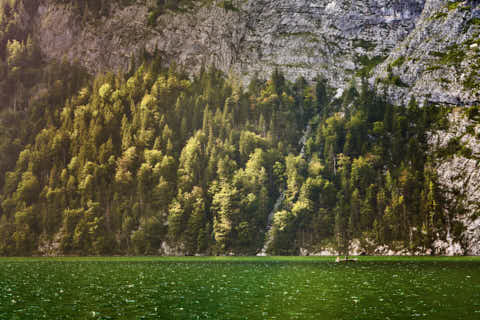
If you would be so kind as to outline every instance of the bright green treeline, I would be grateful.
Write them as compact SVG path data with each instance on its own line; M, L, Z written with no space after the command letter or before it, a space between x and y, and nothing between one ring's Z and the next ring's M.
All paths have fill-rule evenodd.
M233 80L228 80L218 71L210 69L191 79L174 68L163 71L155 61L143 64L130 78L108 74L98 77L90 87L85 87L60 110L50 115L54 118L20 154L14 170L6 174L2 197L2 203L0 251L4 254L25 254L53 250L64 253L89 254L132 253L157 253L163 242L168 243L172 248L189 254L202 253L220 254L230 252L254 255L262 246L267 217L284 179L285 156L299 152L298 142L304 123L324 101L303 81L288 83L277 71L268 82L254 80L249 90L244 90Z
M359 239L363 248L370 250L381 244L400 249L429 249L436 238L445 238L448 230L453 227L456 238L460 235L461 229L452 226L440 191L437 187L433 158L428 152L427 138L428 131L444 126L446 109L427 105L420 108L413 99L407 107L394 107L378 97L364 83L359 93L354 87L347 90L343 96L322 109L312 122L313 133L306 143L307 160L289 155L286 159L286 197L282 210L275 216L274 237L270 250L276 253L288 254L297 253L300 247L315 249L336 246L340 252L347 252L352 239Z
M277 70L267 82L254 78L246 90L214 69L204 70L192 77L172 67L166 71L158 60L143 63L132 75L99 75L92 84L83 88L62 107L45 113L45 126L21 152L13 169L5 175L0 214L0 250L2 254L62 253L67 254L154 254L162 253L211 254L255 254L263 246L268 215L280 194L284 191L285 199L274 219L273 238L269 250L276 254L297 254L301 248L319 249L330 245L346 252L352 239L359 239L366 248L384 244L399 248L429 248L436 237L444 237L451 226L434 174L432 159L427 152L427 132L443 125L444 108L425 106L420 109L414 100L406 107L392 107L364 85L357 91L353 86L339 99L330 100L323 80L310 85L302 79L290 84ZM301 157L299 140L307 123L313 129L305 145L305 155Z

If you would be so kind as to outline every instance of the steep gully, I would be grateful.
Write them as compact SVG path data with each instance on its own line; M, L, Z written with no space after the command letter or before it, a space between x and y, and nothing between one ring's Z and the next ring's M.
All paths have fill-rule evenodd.
M267 256L267 251L273 240L273 229L274 219L276 212L278 212L282 205L285 198L285 193L286 191L284 186L281 191L279 196L276 201L273 208L269 214L266 228L265 235L264 245L260 252L256 256ZM303 158L305 157L305 144L308 138L311 133L311 126L312 125L308 124L304 131L302 136L300 139L298 144L301 145L301 150L299 155Z

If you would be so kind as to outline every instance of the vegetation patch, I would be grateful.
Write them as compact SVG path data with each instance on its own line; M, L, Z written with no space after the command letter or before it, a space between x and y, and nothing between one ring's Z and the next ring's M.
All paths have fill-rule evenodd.
M403 65L403 64L406 60L405 56L401 56L398 58L393 62L391 64L392 67L399 67Z
M464 2L462 1L458 1L454 2L449 2L447 5L447 7L449 11L455 10Z
M480 106L477 105L469 107L466 111L465 111L468 118L468 119L480 122Z
M408 84L404 83L400 77L400 76L394 74L391 65L389 65L387 69L387 77L379 80L380 81L385 84L389 85L393 85L399 87L408 88L409 86Z
M370 51L376 48L377 45L374 42L362 39L355 39L353 42L353 47L356 48L360 47L368 51Z
M439 107L427 106L420 108L414 100L406 106L392 106L363 82L359 88L352 82L341 97L332 98L335 94L320 76L310 83L303 78L288 82L281 70L275 69L270 78L264 80L250 74L252 80L246 88L216 69L203 66L197 74L189 74L173 65L167 67L161 57L144 55L125 73L104 73L94 79L65 63L45 63L28 32L20 32L22 21L17 18L22 7L17 0L11 15L4 13L0 67L1 107L0 122L0 255L67 254L76 255L125 254L159 254L254 255L263 248L269 215L278 199L280 205L274 217L269 253L289 256L326 243L334 243L338 251L348 253L352 238L400 249L427 250L439 236L444 238L447 228L443 214L447 201L438 188L433 161L428 154L427 133L445 120ZM357 61L361 66L360 75L366 75L385 58L360 56ZM193 2L158 1L157 5L171 11L188 9ZM452 53L438 54L439 63L460 61L460 48L448 48ZM393 71L390 64L385 83L403 87L408 87ZM315 72L312 65L300 62L283 66ZM299 141L307 124L311 127L303 151ZM105 1L81 2L87 8L90 4L108 8ZM311 38L313 34L299 33L292 36ZM369 48L371 44L360 41L359 45Z
M473 17L470 21L469 19L468 25L471 26L480 26L480 18L476 17L474 19Z
M224 9L228 11L236 11L236 12L240 11L240 9L234 5L232 1L230 0L225 0L218 3L218 5L219 7Z
M441 83L446 84L450 84L451 82L452 81L446 78L442 77L441 76L440 81Z
M473 70L472 70L465 80L464 79L463 86L467 89L472 90L476 90L480 89L480 76L477 70L475 69Z
M357 76L363 77L367 77L376 66L380 64L386 60L386 56L375 56L371 58L370 59L367 55L357 56L357 63L362 67L356 72Z
M432 16L432 19L439 19L444 18L448 16L448 13L443 11L440 11L436 13Z
M449 65L458 66L462 63L466 56L466 54L462 47L456 44L452 44L454 45L449 46L445 52L430 51L432 52L428 53L432 56L437 58L436 63L436 64L441 65Z

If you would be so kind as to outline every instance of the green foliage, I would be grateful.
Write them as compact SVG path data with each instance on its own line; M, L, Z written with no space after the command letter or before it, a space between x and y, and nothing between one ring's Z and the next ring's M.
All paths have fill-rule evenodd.
M443 11L439 11L433 15L432 18L435 19L439 19L444 18L448 16L448 12Z
M478 71L476 70L478 69L473 69L463 82L464 89L465 88L469 90L476 91L480 90L480 76Z
M392 65L389 65L387 71L387 77L383 79L380 79L379 81L387 85L395 85L393 86L408 88L409 86L408 84L404 83L400 77L400 76L394 74L392 69Z
M373 42L362 39L357 39L353 41L353 46L362 48L368 51L370 51L376 47L376 44Z
M462 1L452 1L454 2L449 2L447 5L447 7L449 11L456 10L459 6L460 5L462 4Z
M276 214L273 228L275 235L271 250L280 254L297 252L302 248L322 248L325 242L335 243L339 253L348 254L351 240L368 238L376 243L407 248L430 247L436 233L445 233L447 221L443 214L446 203L437 187L430 160L426 154L427 146L426 132L439 124L444 115L441 109L427 106L421 110L413 99L407 107L393 107L378 97L364 84L360 93L354 93L350 90L346 90L343 98L335 101L336 106L330 109L343 111L327 113L315 121L314 132L308 150L308 170L293 157L287 158L286 163L287 190L283 210Z
M436 52L434 51L429 53L430 55L435 57L437 58L436 63L438 65L451 65L458 66L464 59L466 55L465 51L463 51L462 47L459 47L459 46L455 44L448 47L446 52Z
M0 154L0 185L4 184L6 178L5 173L14 169L16 161L21 151L34 142L36 135L48 124L53 125L52 121L59 108L65 104L66 99L70 97L84 84L88 76L84 70L65 62L53 61L48 63L43 60L39 49L31 35L32 23L25 24L25 16L32 16L38 6L38 1L28 0L22 0L12 1L8 0L0 2L0 76ZM61 143L56 145L61 148Z
M252 91L246 91L233 82L229 82L218 70L209 69L192 78L176 70L158 68L158 61L144 62L136 72L127 77L109 74L100 75L68 100L62 108L38 116L46 128L35 134L29 146L17 148L23 150L18 160L8 167L2 195L2 218L11 235L1 243L3 252L28 254L42 249L36 246L41 235L43 245L49 247L58 242L61 253L89 254L122 253L152 254L161 252L166 245L190 254L203 253L228 253L255 254L262 245L267 216L279 191L273 180L281 181L286 154L298 152L299 133L310 114L318 112L317 98L310 89L286 81L279 70L274 73L271 80L259 83ZM324 88L319 84L318 93L326 100ZM12 139L4 146L12 148Z
M406 56L401 56L398 58L393 62L391 64L392 67L400 67L404 63L406 58L404 57Z
M472 120L478 121L480 118L480 106L471 106L473 107L469 107L466 111L466 114L469 119Z
M226 10L233 11L239 11L239 7L238 9L233 3L232 0L224 0L220 2L217 5L222 8Z
M379 56L375 56L371 58L367 56L359 56L357 60L358 60L358 62L362 67L357 71L357 75L361 77L367 77L374 68L378 65L385 61L386 57Z
M211 0L158 0L150 2L151 6L150 5L147 21L150 26L156 25L157 18L161 15L167 12L176 13L184 13L193 10L197 7L211 5L213 1ZM217 6L226 10L235 11L239 11L239 9L235 6L231 0L226 0L217 2Z
M45 63L28 31L19 31L21 19L1 19L0 50L0 123L0 203L0 254L37 254L53 248L62 254L153 254L179 252L190 254L255 254L262 248L269 213L281 191L285 189L285 199L274 219L271 253L296 254L302 248L336 243L339 250L347 252L352 238L370 238L380 244L403 244L407 247L428 247L436 234L443 232L446 221L442 214L443 200L435 182L431 161L426 154L426 131L442 122L441 110L427 106L421 110L414 100L406 107L394 107L377 97L364 82L361 88L349 87L343 97L332 102L325 80L318 78L312 84L301 78L292 83L277 69L267 81L254 77L247 90L212 67L191 76L175 68L163 69L158 59L146 60L126 75L104 73L91 80L81 68L62 62ZM87 11L108 12L109 4L104 1L81 1L76 4L61 1ZM157 1L157 7L163 10L180 10L193 4L189 1ZM17 0L0 7L15 13L34 8L31 2ZM305 146L306 157L299 156L301 131L311 124L312 132ZM363 76L384 58L363 58ZM449 150L467 155L472 151L452 143ZM404 87L400 79L390 72L387 82ZM457 61L453 53L440 58ZM229 0L223 6L232 10Z
M126 78L120 75L102 74L68 100L61 110L45 114L45 129L38 131L27 147L16 147L21 154L5 175L2 197L2 227L9 236L0 242L0 248L4 254L38 252L37 239L50 246L58 242L60 253L93 254L118 253L154 254L172 252L165 248L189 254L255 254L263 245L267 217L281 189L286 188L284 201L274 220L271 253L294 254L301 248L336 242L340 251L347 252L352 238L369 237L382 244L402 243L406 246L429 246L435 234L443 231L442 199L438 190L429 186L436 181L426 157L426 130L439 123L441 110L426 106L421 110L414 100L406 107L392 107L379 98L363 83L361 89L349 88L342 98L330 103L326 84L320 79L311 87L302 78L291 84L277 69L269 81L254 79L248 90L243 89L214 69L204 70L192 79L174 69L159 69L155 61L143 63L136 72ZM298 157L300 131L311 118L312 134L306 145L306 158ZM13 149L12 141L4 145Z
M475 26L479 26L480 24L480 18L476 17L474 18L472 18L471 21L470 19L468 23L471 27L472 25Z

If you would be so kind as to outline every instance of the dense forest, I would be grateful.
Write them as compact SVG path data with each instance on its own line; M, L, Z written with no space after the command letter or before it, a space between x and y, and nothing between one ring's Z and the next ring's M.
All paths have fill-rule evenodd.
M32 1L2 1L0 28L0 191L0 255L58 254L257 254L264 245L268 216L279 196L285 195L279 211L275 214L268 252L274 254L298 254L301 247L314 250L332 246L345 253L353 239L358 239L366 249L385 244L393 248L428 249L436 238L445 238L448 231L459 237L462 231L447 213L433 168L434 156L427 152L428 132L446 126L447 108L425 104L421 109L415 100L404 106L391 106L382 94L370 89L365 80L355 82L339 97L321 78L308 82L302 78L290 83L278 69L266 81L253 74L247 87L234 77L208 66L191 75L174 64L166 65L160 56L140 55L126 73L106 73L92 77L79 67L65 61L46 61L20 20L16 19L19 10L33 10ZM303 154L299 141L308 126L309 130Z

